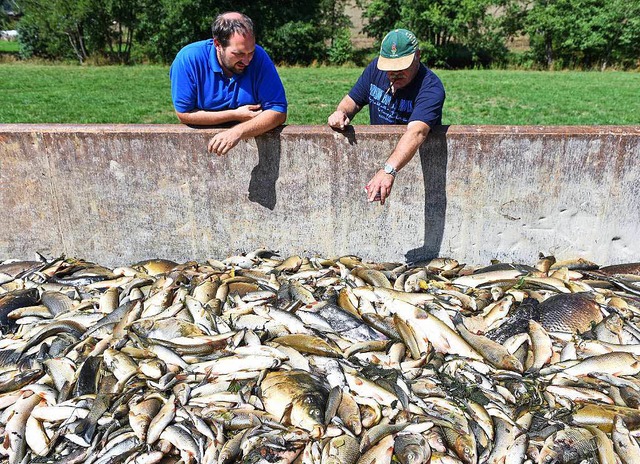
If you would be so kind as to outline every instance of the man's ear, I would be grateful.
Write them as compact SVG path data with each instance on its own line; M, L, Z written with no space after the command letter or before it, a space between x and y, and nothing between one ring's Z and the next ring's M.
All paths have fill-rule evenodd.
M214 45L217 49L220 45L221 48L221 45L218 39L217 38L213 38L214 44Z

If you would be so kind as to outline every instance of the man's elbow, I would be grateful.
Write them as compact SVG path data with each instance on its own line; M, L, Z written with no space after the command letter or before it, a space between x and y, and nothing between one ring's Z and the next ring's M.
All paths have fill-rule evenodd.
M186 113L180 112L176 110L175 112L177 116L177 117L182 124L189 124L193 123L190 121L190 113Z
M276 127L285 123L287 118L287 113L285 112L276 112L276 116L274 119L274 120Z
M413 121L408 124L407 131L408 132L415 137L425 140L428 135L430 131L430 126L422 121Z

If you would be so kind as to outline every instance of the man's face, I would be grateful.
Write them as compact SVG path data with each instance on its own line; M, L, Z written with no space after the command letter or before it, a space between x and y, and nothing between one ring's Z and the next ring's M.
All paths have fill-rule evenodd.
M215 38L214 41L218 59L226 75L229 76L232 74L242 74L253 58L255 51L255 38L251 35L244 36L240 34L235 34L230 37L228 45L224 48Z
M416 75L419 67L419 56L417 52L411 65L407 68L403 70L391 71L386 72L387 77L392 84L393 84L393 88L397 90L406 86L411 82Z

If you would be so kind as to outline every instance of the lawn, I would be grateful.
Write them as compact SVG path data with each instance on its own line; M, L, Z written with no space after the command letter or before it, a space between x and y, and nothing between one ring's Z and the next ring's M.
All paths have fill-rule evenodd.
M0 53L15 53L17 54L19 52L20 48L19 42L15 41L12 41L0 40Z
M447 92L443 124L554 125L640 125L640 72L555 72L480 70L435 70L442 80ZM177 123L171 104L167 66L140 65L131 67L113 66L36 65L17 62L0 64L0 81L2 85L2 104L0 108L0 123ZM335 67L307 67L279 68L290 104L288 124L325 124L327 117L360 74L361 68ZM368 124L368 117L365 111L355 118L354 124Z

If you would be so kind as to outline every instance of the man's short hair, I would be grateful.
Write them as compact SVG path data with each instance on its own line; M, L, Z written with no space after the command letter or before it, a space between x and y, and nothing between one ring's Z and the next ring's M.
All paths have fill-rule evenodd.
M253 23L249 17L240 13L234 13L233 18L225 17L230 14L230 12L226 12L217 16L212 25L212 35L223 47L227 46L232 35L237 33L245 36L249 35L254 36Z

